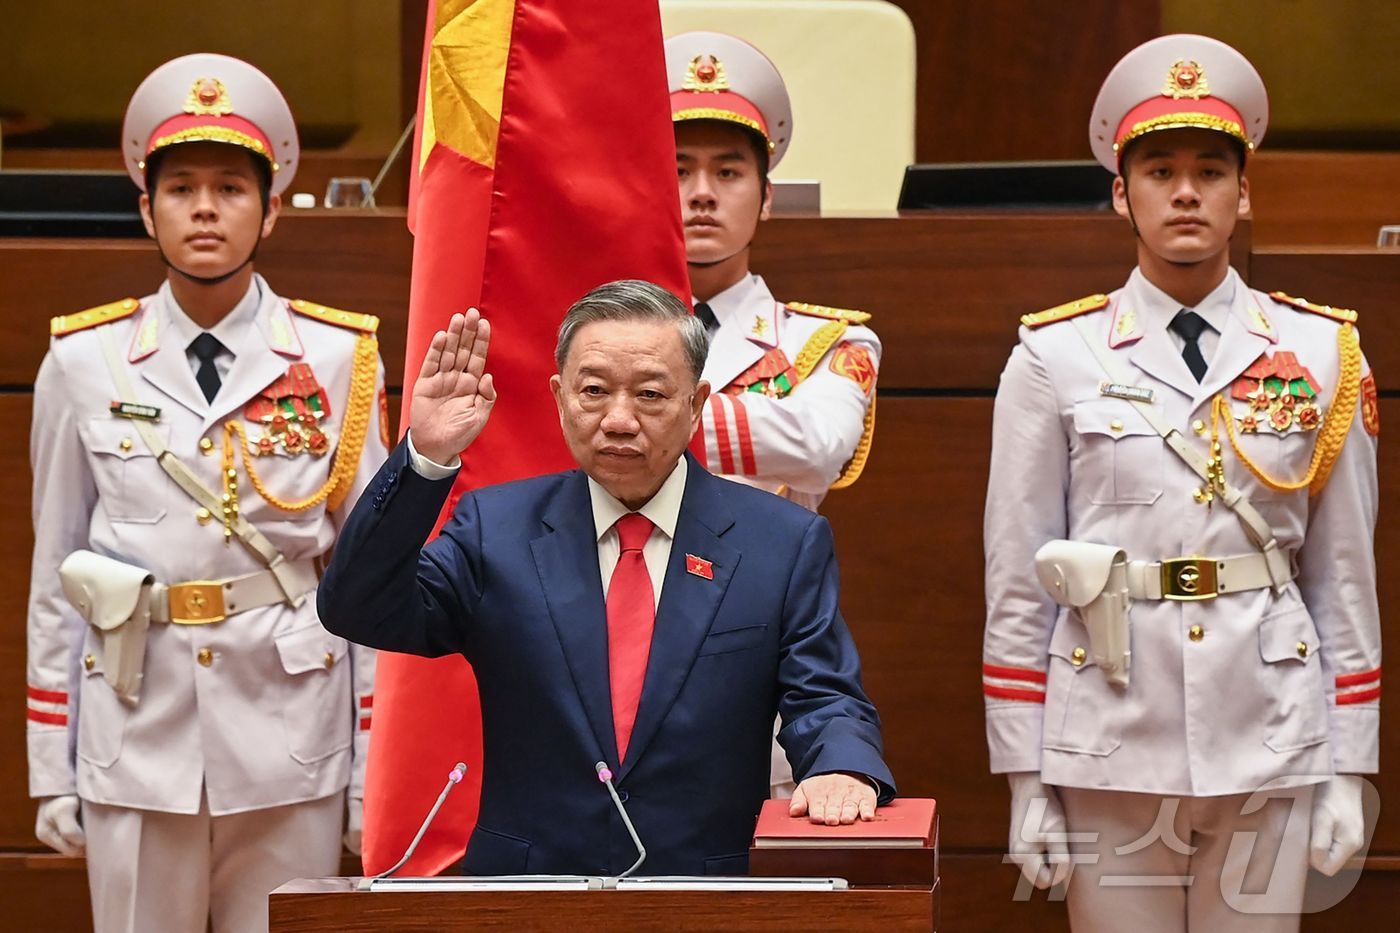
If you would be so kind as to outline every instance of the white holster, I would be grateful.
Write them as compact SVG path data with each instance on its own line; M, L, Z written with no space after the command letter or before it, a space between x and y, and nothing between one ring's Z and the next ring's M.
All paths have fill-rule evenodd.
M77 550L64 559L58 570L63 590L68 600L85 620L97 630L102 642L104 677L124 703L135 707L139 699L150 616L150 595L154 577L145 569L85 550Z
M1124 550L1111 546L1055 539L1041 547L1035 555L1036 572L1041 583L1057 603L1078 613L1089 634L1090 648L1095 662L1111 683L1124 687L1129 684L1130 640L1128 562Z

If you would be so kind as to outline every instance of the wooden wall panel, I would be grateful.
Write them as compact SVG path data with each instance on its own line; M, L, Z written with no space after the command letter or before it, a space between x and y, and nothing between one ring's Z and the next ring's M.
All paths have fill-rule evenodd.
M0 851L9 849L42 848L34 837L35 804L29 800L25 734L26 690L26 627L29 572L33 543L30 509L31 472L28 461L28 439L32 394L26 393L0 394L0 435L14 438L13 442L0 446L0 500L9 504L0 520L0 749L5 750L0 756Z
M1030 0L985 0L976 4L955 0L893 0L910 17L915 31L917 63L917 158L924 162L1087 158L1087 129L1090 109L1103 79L1119 56L1160 32L1160 3L1156 0L1133 3L1052 4Z
M776 219L765 225L753 259L779 297L869 310L887 347L881 374L881 387L959 388L994 385L1023 313L1120 286L1135 262L1133 244L1116 214L923 214L904 217ZM259 253L258 268L281 294L381 315L382 351L393 383L400 383L413 244L401 211L356 213L309 211L287 214ZM0 239L0 281L24 282L23 287L0 290L0 386L31 383L47 342L47 318L153 289L164 274L153 246L144 241ZM1250 229L1245 223L1233 243L1237 267L1247 269Z
M925 215L877 218L790 218L770 220L756 246L754 261L779 297L870 310L887 349L880 382L884 389L926 388L943 390L995 386L1022 313L1120 285L1135 261L1131 242L1116 217L1097 215ZM311 211L287 216L260 253L258 267L282 293L381 315L382 350L393 383L400 384L412 246L401 212L346 213ZM145 241L0 239L0 281L17 284L0 290L0 386L30 384L45 349L49 316L152 290L163 274L155 249ZM1246 223L1235 237L1233 262L1254 285L1360 310L1367 351L1384 389L1400 378L1400 318L1385 311L1400 304L1400 251L1360 247L1251 247L1251 227Z
M1370 247L1375 244L1381 224L1400 224L1400 152L1345 153L1298 151L1276 151L1266 148L1250 160L1247 170L1254 212L1256 242L1272 246L1329 244Z

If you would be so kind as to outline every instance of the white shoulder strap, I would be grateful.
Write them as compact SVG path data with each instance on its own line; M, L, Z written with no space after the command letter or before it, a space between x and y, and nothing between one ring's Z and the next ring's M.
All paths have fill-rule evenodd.
M1292 577L1287 555L1278 547L1276 535L1267 521L1237 487L1225 482L1220 498L1236 515L1254 544L1264 553L1275 588L1282 588ZM1209 482L1208 458L1174 427L1169 425L1150 401L1128 399L1141 413L1150 426L1159 434L1170 449L1204 481ZM1125 385L1133 384L1117 367L1117 361L1094 336L1082 318L1075 318L1071 322L1102 368L1109 382Z

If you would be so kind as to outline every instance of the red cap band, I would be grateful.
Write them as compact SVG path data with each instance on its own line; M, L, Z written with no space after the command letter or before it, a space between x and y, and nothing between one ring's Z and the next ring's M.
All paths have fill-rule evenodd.
M146 148L147 155L172 145L190 142L218 142L240 146L265 158L276 171L277 166L272 156L273 149L270 141L260 128L246 119L232 114L223 116L180 114L159 125L152 133Z

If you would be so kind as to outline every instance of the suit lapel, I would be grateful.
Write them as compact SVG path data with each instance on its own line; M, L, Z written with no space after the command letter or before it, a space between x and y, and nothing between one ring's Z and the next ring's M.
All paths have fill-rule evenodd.
M606 612L598 563L597 539L585 475L580 469L564 481L544 514L546 533L531 542L531 549L552 621L576 689L605 761L616 764L617 754L610 695Z
M699 647L709 632L740 559L741 553L721 540L721 536L733 523L732 515L718 492L719 482L691 459L688 465L687 483L662 589L638 714L630 739L627 760L620 764L619 778L624 780L634 765L639 761L670 711L693 666ZM687 572L687 553L711 562L712 579Z

